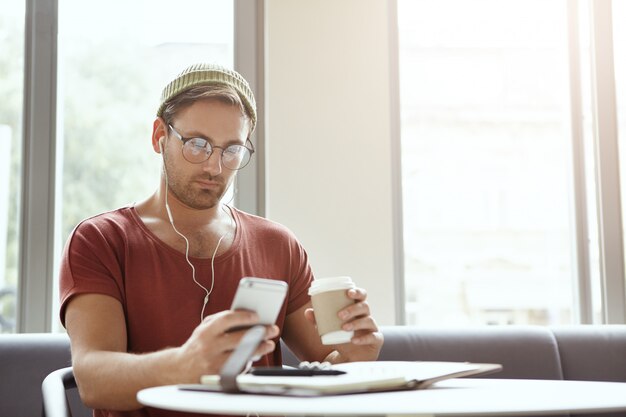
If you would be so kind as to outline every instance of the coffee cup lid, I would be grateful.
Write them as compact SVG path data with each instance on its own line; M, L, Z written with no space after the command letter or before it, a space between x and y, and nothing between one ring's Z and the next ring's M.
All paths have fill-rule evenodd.
M344 289L348 289L355 288L355 284L349 276L337 276L339 277L319 278L314 280L311 285L308 292L312 296L323 292Z

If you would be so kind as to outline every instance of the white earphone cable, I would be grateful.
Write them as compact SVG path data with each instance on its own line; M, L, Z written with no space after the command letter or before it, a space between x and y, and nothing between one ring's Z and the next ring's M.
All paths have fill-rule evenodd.
M223 234L218 241L211 258L211 284L210 289L208 289L198 282L196 278L196 271L195 267L189 258L189 254L190 244L188 238L176 228L168 201L169 187L169 183L165 160L165 155L162 142L160 142L160 147L163 158L163 168L165 180L165 206L170 223L173 229L178 235L184 239L186 245L185 252L185 258L192 270L192 278L195 284L201 288L205 293L202 309L200 315L200 322L204 321L204 313L214 287L215 279L214 261L220 245L222 241L228 232ZM233 220L231 214L231 220Z

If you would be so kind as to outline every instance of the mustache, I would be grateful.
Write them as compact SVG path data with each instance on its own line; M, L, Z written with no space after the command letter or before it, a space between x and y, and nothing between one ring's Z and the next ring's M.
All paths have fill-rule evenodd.
M209 175L205 175L199 176L194 178L194 180L198 180L216 182L223 185L224 183L224 178L220 175L215 176Z

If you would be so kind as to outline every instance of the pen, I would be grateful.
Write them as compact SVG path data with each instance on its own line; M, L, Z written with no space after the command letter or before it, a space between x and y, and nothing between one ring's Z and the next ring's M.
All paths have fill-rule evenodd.
M260 376L333 376L345 374L347 372L331 369L311 369L293 368L271 367L260 367L258 368L252 368L249 374Z

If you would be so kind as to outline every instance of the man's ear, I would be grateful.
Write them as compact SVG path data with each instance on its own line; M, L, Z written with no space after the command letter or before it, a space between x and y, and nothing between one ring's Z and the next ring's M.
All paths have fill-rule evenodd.
M152 144L154 151L158 153L162 153L164 142L167 132L167 125L165 121L161 117L157 117L153 123L152 140Z

